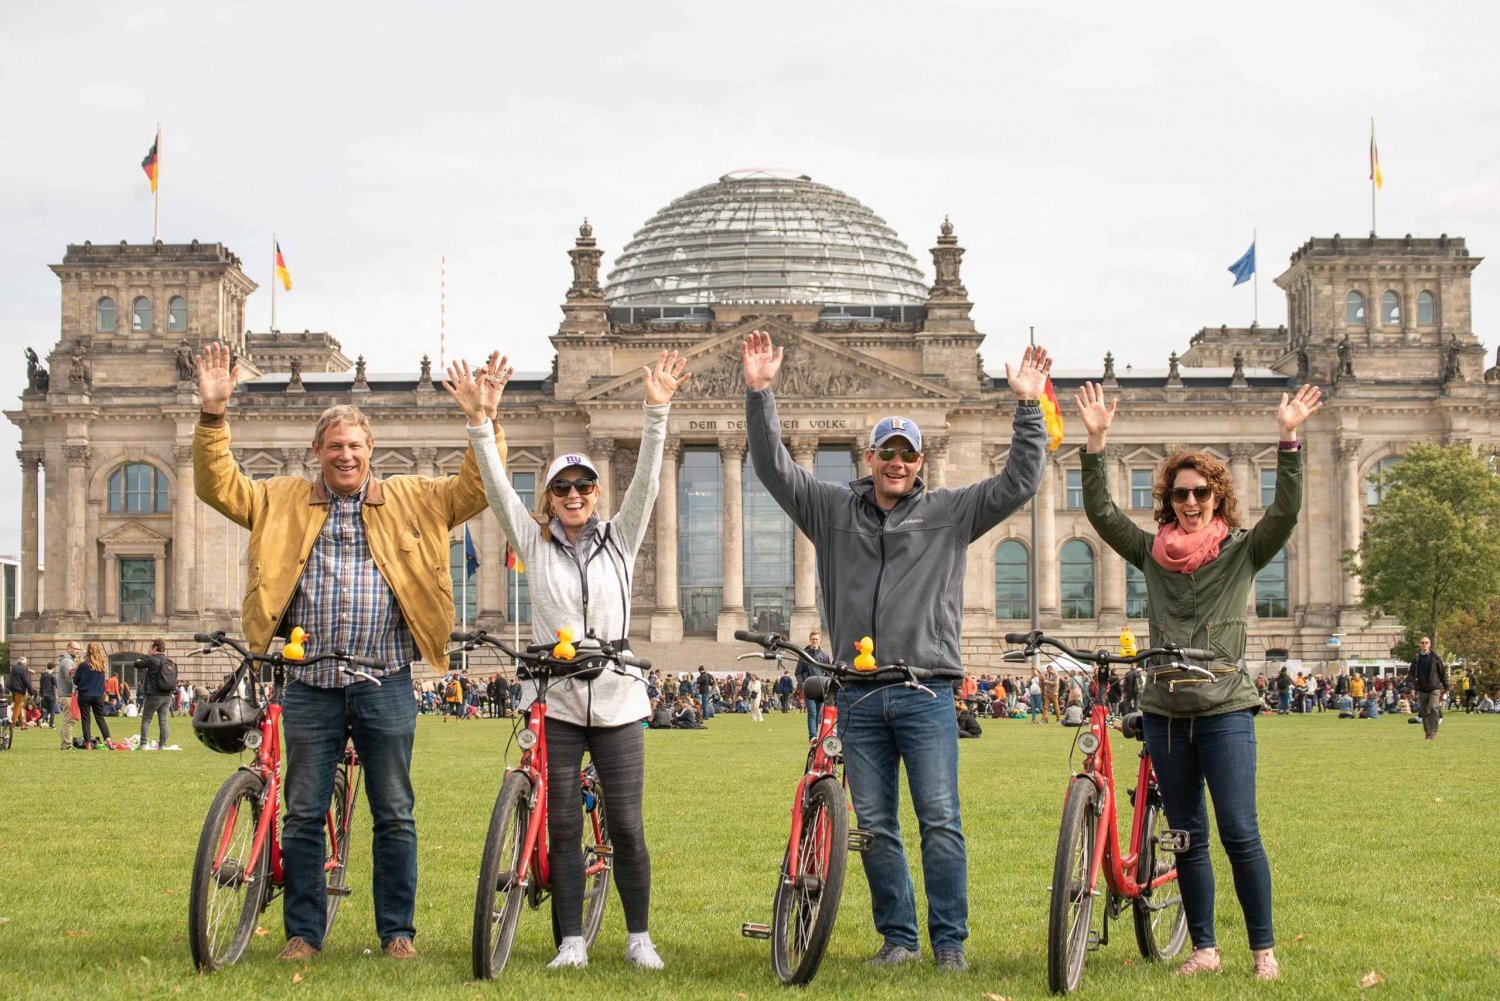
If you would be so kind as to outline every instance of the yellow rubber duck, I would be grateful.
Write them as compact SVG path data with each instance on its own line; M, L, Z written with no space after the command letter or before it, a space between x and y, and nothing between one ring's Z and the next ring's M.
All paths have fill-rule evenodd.
M574 634L570 627L562 627L557 630L556 634L559 641L554 647L552 653L554 658L562 660L572 660L576 654L576 649L573 644Z
M875 670L877 666L876 660L873 656L874 643L871 637L865 636L858 641L855 645L859 653L853 661L853 666L856 671L865 672L870 672Z
M305 641L310 638L302 627L294 627L289 640L283 647L282 655L286 660L299 661L305 657Z

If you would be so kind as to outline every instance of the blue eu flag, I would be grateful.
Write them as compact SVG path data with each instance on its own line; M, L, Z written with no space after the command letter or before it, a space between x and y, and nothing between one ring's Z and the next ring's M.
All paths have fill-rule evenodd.
M1250 247L1238 260L1227 268L1235 277L1235 286L1251 280L1256 271L1256 249L1254 241Z
M471 576L476 572L480 565L479 555L475 546L469 530L466 524L464 539L466 563L466 575Z

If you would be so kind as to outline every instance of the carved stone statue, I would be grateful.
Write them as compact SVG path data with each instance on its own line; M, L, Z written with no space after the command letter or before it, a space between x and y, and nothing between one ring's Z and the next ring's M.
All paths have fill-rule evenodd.
M1168 383L1180 383L1181 380L1179 367L1180 363L1179 356L1174 350L1169 357L1169 364Z
M592 236L593 230L586 217L579 229L579 236L575 241L575 247L569 251L573 269L573 282L567 296L570 299L591 299L603 296L598 283L599 264L602 254Z
M1338 375L1342 378L1355 378L1352 362L1352 348L1347 333L1337 345L1338 369Z
M425 354L422 357L419 378L419 383L426 384L431 382L431 361L429 355Z
M196 360L187 340L183 338L180 342L175 352L175 359L178 382L190 382L196 380Z
M289 386L302 386L302 359L298 356L293 356L290 362L290 373Z
M1111 351L1107 351L1104 359L1103 380L1106 382L1112 382L1116 380L1115 371L1115 359Z
M1244 361L1244 356L1242 351L1236 350L1232 360L1233 364L1232 383L1237 385L1241 385L1245 384Z
M1464 381L1464 377L1461 364L1462 348L1457 340L1456 336L1450 335L1450 340L1447 346L1447 350L1443 376L1443 382L1459 382Z
M71 386L80 388L91 392L93 375L92 364L84 354L82 345L76 345L70 360L69 371L69 381Z
M1305 347L1298 350L1297 355L1297 370L1296 379L1299 384L1307 384L1310 380L1310 355Z
M1486 384L1493 384L1500 383L1500 347L1497 347L1496 358L1496 364L1484 372L1484 380Z
M355 374L354 383L358 385L366 383L366 360L362 354L357 357L355 368Z
M951 221L945 216L936 245L931 251L934 263L935 280L931 290L931 296L966 297L967 293L960 279L961 260L965 250L958 245Z
M50 382L50 376L46 369L42 367L40 360L34 349L28 347L24 350L27 363L27 372L28 386L31 390L43 393L47 392Z

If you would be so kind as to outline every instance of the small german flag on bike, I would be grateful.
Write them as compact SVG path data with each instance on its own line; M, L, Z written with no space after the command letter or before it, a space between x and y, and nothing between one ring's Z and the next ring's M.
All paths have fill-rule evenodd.
M141 163L142 169L149 179L152 193L157 192L159 171L159 151L160 137L159 132L157 137L149 151Z

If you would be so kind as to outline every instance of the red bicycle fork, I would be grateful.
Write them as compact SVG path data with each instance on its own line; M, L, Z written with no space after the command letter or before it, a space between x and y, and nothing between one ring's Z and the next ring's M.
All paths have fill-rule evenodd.
M520 859L520 869L516 878L525 886L534 874L542 887L550 886L550 870L547 841L547 825L548 795L546 775L548 765L545 726L546 705L537 701L531 706L528 716L527 730L535 737L531 747L524 750L517 770L526 775L531 784L532 796L531 810Z
M1134 899L1177 878L1175 867L1160 876L1153 876L1147 885L1139 884L1134 875L1139 863L1139 851L1147 804L1155 783L1149 756L1143 748L1140 753L1129 838L1125 853L1121 851L1118 833L1117 797L1115 788L1112 749L1108 736L1107 712L1102 704L1097 704L1091 719L1091 731L1098 741L1097 751L1085 758L1082 778L1094 783L1099 792L1101 805L1096 823L1096 834L1089 874L1089 886L1095 886L1102 870L1110 890L1117 896ZM1105 867L1106 855L1109 865Z

